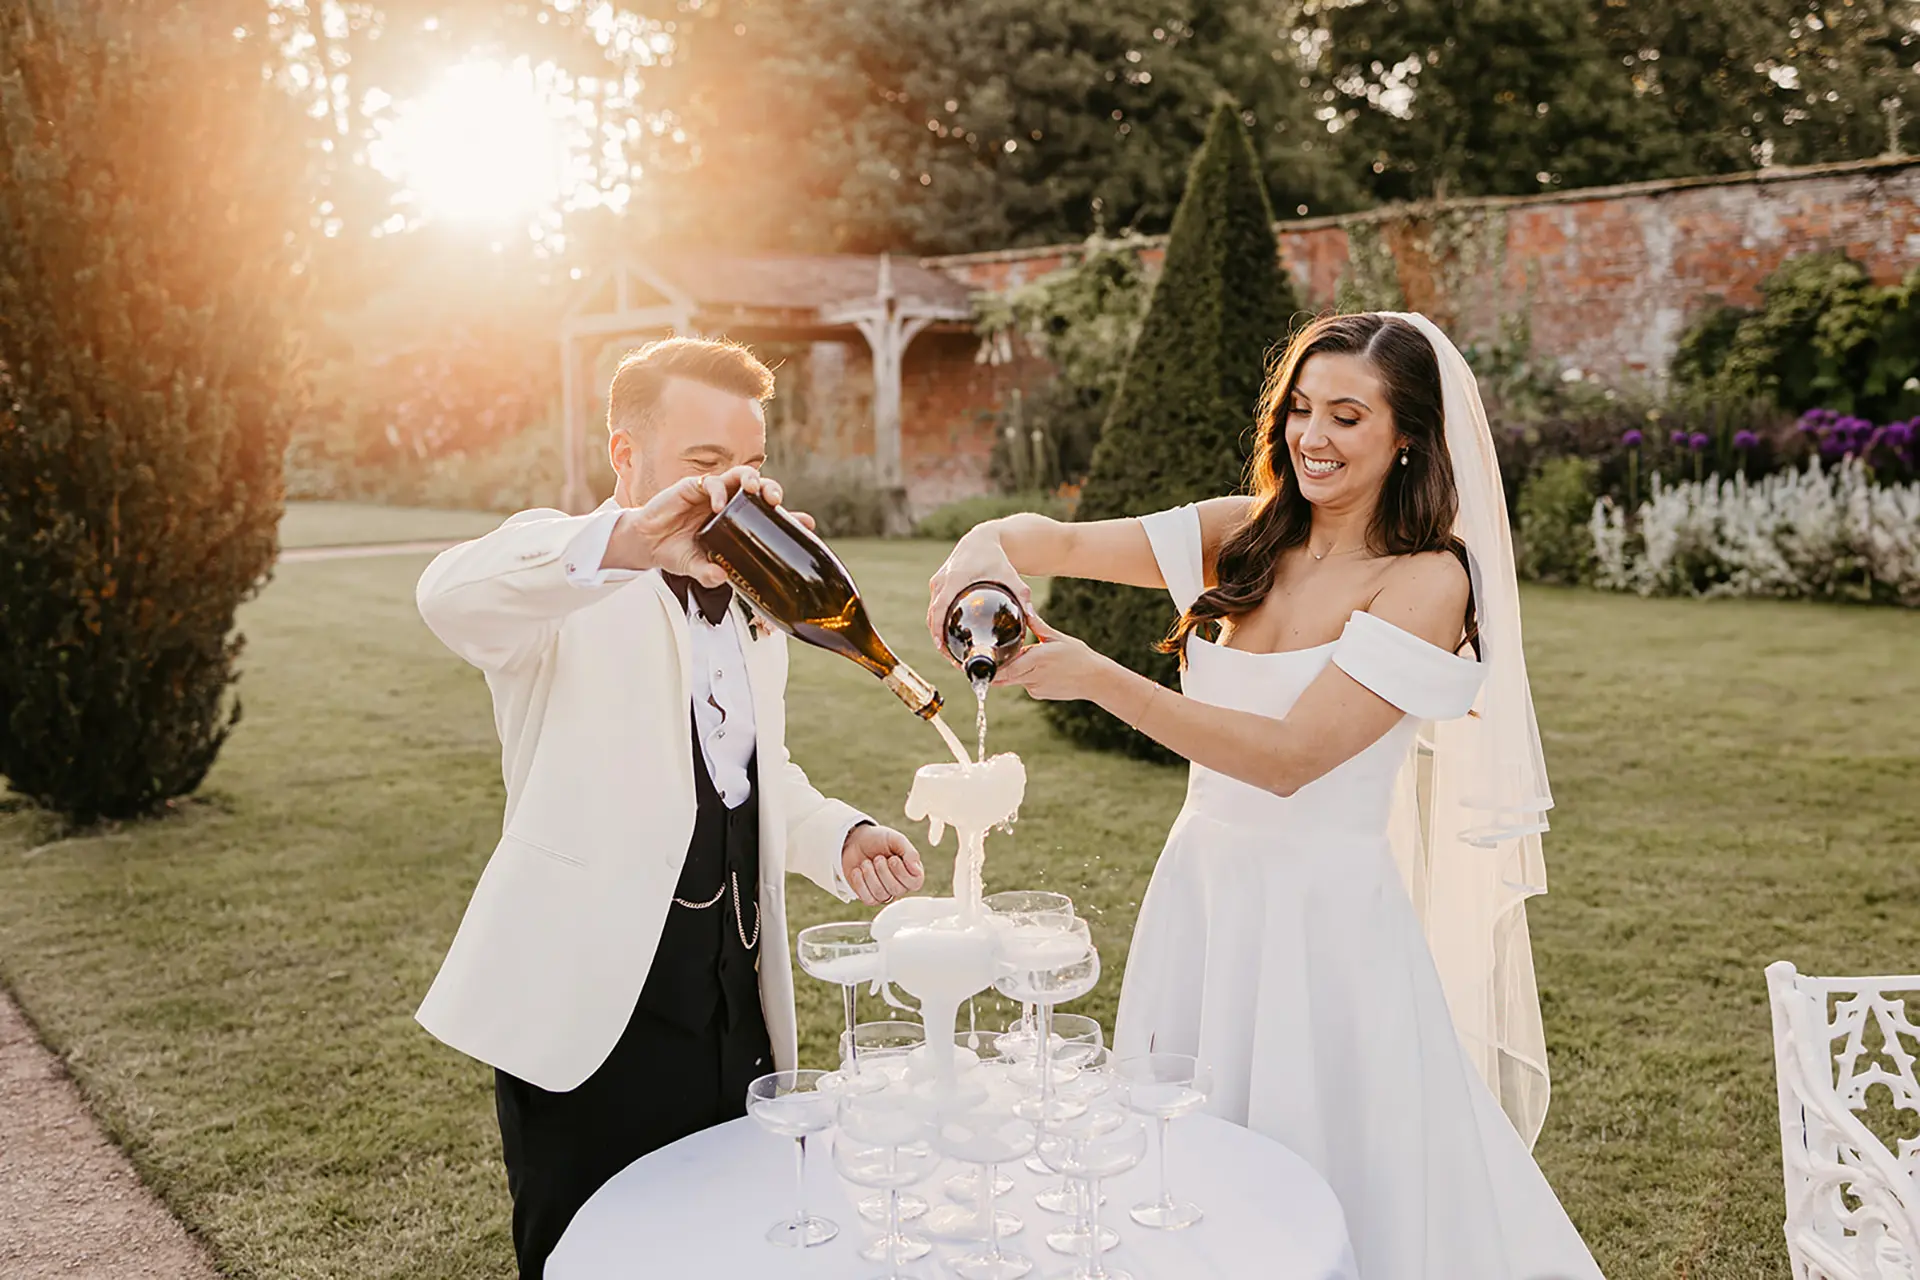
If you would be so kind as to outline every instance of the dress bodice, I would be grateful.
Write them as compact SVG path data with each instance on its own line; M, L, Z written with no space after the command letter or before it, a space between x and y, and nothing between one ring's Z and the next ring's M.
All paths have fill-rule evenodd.
M1279 796L1195 763L1191 769L1186 811L1237 826L1261 826L1290 833L1310 832L1383 839L1392 809L1393 791L1421 720L1451 719L1471 710L1485 673L1479 661L1447 652L1369 613L1355 610L1337 641L1305 649L1274 652L1243 652L1196 637L1188 639L1182 691L1196 701L1276 718L1284 717L1307 687L1331 664L1406 714L1392 729L1356 755L1290 796ZM1204 588L1198 510L1190 505L1141 518L1170 593L1183 611Z

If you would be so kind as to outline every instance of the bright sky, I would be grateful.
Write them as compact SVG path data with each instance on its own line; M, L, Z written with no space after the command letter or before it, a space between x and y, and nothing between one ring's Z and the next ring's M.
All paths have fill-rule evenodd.
M419 213L432 217L502 226L527 221L557 202L568 170L567 121L568 103L538 84L524 59L509 64L481 61L455 65L421 97L398 103L369 154L376 168L402 185Z

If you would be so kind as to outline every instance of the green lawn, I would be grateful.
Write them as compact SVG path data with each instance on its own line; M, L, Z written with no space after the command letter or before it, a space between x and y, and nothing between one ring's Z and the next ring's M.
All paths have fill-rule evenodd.
M247 613L246 717L200 799L165 821L64 840L35 812L0 811L0 976L71 1065L92 1103L152 1183L235 1277L448 1280L508 1275L506 1204L487 1071L436 1045L410 1021L499 826L499 770L482 679L440 650L414 615L411 592L422 558L287 565ZM1529 652L1559 807L1547 851L1553 891L1530 914L1557 1088L1538 1156L1610 1276L1735 1280L1786 1273L1763 965L1784 956L1817 973L1920 970L1920 748L1920 616L1883 611L1758 603L1666 602L1542 590L1527 596ZM1109 1018L1136 903L1185 783L1178 771L1067 751L1047 735L1032 706L996 697L993 743L1027 758L1032 794L1016 833L989 846L994 884L1064 888L1095 920L1108 977L1089 1008ZM823 788L895 822L914 767L939 755L936 738L850 663L795 649L793 751ZM934 544L849 545L846 549L886 632L913 654ZM803 979L804 1053L819 1061L837 1020L835 997ZM796 881L795 928L845 910Z
M343 502L289 501L280 529L283 549L447 539L454 540L476 536L497 527L503 517L494 513Z

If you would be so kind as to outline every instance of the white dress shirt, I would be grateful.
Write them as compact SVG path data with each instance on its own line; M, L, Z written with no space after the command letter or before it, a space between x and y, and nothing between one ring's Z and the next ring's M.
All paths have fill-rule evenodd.
M742 803L750 796L748 768L755 750L756 731L743 650L743 622L737 609L730 607L719 624L709 623L691 598L688 609L692 685L689 692L701 750L710 778L729 809ZM566 547L563 558L569 582L587 588L639 577L639 571L602 568L605 551L622 508L610 506ZM863 816L848 824L847 833L868 820ZM844 868L835 868L836 880L844 884Z

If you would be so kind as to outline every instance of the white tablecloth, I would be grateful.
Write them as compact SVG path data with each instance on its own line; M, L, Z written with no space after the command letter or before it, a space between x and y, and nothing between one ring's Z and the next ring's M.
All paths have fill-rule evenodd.
M851 1201L868 1193L837 1178L826 1140L808 1140L808 1209L839 1224L840 1234L826 1245L804 1250L778 1248L763 1239L767 1227L794 1212L794 1144L742 1119L709 1129L636 1161L601 1189L577 1215L546 1266L547 1280L629 1280L633 1277L699 1277L703 1280L862 1280L885 1273L885 1265L862 1262L856 1252L873 1232ZM1122 1244L1107 1259L1142 1280L1353 1280L1356 1274L1340 1206L1328 1185L1291 1150L1244 1129L1203 1114L1174 1121L1169 1152L1174 1191L1203 1205L1207 1217L1193 1228L1169 1233L1139 1228L1127 1215L1128 1207L1153 1197L1156 1177L1153 1153L1139 1168L1107 1183L1102 1223L1118 1229ZM1043 1236L1063 1221L1034 1207L1032 1195L1049 1181L1017 1165L1009 1169L1017 1187L999 1203L1022 1216L1027 1226L1003 1245L1035 1259L1034 1280L1066 1273L1075 1261L1048 1249ZM937 1262L968 1246L937 1245L932 1255L902 1269L907 1275L950 1280L952 1272ZM948 1163L917 1190L936 1204L947 1201L938 1183L965 1166Z

